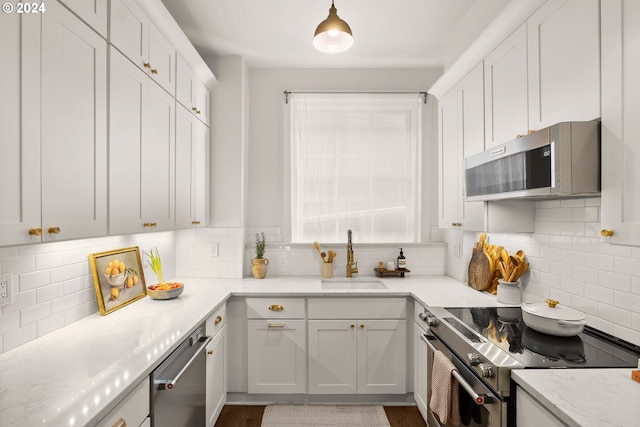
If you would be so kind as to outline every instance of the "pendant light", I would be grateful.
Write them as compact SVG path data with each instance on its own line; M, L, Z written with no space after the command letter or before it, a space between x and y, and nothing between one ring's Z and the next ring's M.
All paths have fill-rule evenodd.
M321 52L334 54L343 52L351 48L354 42L351 30L348 24L337 15L337 11L332 0L332 5L329 11L329 17L320 23L316 29L313 41L314 47Z

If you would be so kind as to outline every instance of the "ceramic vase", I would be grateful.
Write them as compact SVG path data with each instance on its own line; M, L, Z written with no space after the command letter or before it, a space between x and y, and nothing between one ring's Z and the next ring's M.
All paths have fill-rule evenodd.
M267 272L267 268L269 263L269 260L265 258L258 259L257 257L252 260L252 273L256 279L262 279L266 276Z

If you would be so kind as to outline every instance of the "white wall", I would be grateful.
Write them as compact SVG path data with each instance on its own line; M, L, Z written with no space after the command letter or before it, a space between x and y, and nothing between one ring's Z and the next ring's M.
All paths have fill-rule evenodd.
M489 234L490 243L504 246L511 253L521 249L525 251L531 269L521 279L524 301L537 302L552 298L587 314L588 324L640 346L640 247L617 246L606 243L599 235L600 227L600 198L536 201L535 214L535 232L530 234ZM451 248L455 244L462 244L462 255L457 257L449 250L447 256L447 274L459 280L467 281L467 270L472 248L478 237L478 233L446 231L443 236Z
M368 90L393 91L426 91L441 74L441 69L250 69L249 74L250 112L248 154L248 177L247 226L256 229L275 227L280 230L279 234L285 242L289 241L289 231L288 208L286 204L285 153L284 113L286 108L284 91L325 90L364 91ZM423 197L426 204L423 210L423 240L430 240L430 226L437 223L436 171L437 167L437 133L434 100L430 99L424 111L423 154L425 161L425 172L429 180L424 189Z

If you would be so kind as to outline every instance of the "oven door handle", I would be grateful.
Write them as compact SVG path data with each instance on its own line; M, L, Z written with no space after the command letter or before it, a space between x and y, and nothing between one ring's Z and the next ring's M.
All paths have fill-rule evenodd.
M457 369L452 371L452 374L456 379L459 383L472 398L474 402L478 405L482 405L486 403L492 403L494 400L494 396L485 394L478 394L466 380L460 374ZM426 343L426 344L432 352L438 351L425 334L421 334L420 337L422 341Z

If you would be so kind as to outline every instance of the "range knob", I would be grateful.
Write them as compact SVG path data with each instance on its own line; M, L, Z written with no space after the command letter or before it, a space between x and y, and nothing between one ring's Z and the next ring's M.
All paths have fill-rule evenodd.
M480 361L478 353L468 353L467 356L471 366L477 366L480 362Z
M437 326L439 324L439 320L434 316L428 316L426 320L428 326L433 327Z
M489 378L493 376L493 372L492 367L490 364L485 363L481 363L477 366L480 370L481 376L483 378Z

